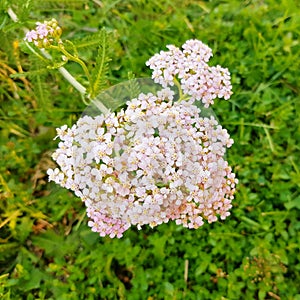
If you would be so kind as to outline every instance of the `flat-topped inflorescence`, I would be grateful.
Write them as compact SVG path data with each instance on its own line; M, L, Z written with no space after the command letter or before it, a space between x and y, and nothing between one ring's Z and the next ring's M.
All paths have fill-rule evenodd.
M188 228L197 228L203 225L204 218L210 223L217 221L218 217L225 219L229 214L237 180L224 157L226 149L233 144L226 130L221 127L214 117L206 118L200 116L200 110L190 101L173 102L173 93L168 87L153 94L141 94L136 98L127 102L127 108L117 113L111 113L94 117L84 116L71 128L64 126L57 130L60 140L59 147L53 155L53 159L58 163L60 169L48 170L49 179L72 191L85 202L90 225L93 231L99 232L101 236L120 237L131 225L135 225L140 229L143 225L148 224L153 227L171 220Z

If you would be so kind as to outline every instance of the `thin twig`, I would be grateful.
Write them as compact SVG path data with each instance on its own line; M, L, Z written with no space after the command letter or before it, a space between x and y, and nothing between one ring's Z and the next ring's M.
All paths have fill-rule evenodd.
M189 260L186 259L185 262L184 276L184 280L187 285L188 279L188 274Z

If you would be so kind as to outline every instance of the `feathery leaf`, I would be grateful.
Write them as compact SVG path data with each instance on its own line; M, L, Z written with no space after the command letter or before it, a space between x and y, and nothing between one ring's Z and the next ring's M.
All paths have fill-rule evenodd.
M108 64L110 60L109 56L109 42L110 44L109 36L108 32L104 29L100 30L101 36L99 42L98 52L95 66L92 71L92 79L91 77L92 82L90 84L90 94L92 99L102 90L107 86L107 82L106 82L108 70Z
M95 45L99 45L101 41L103 33L102 34L102 30L95 33L89 34L83 37L72 39L72 43L76 46L77 49L84 48L95 47Z

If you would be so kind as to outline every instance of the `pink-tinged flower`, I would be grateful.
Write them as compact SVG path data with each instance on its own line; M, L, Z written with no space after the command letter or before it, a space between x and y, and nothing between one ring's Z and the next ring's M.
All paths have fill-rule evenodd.
M36 32L38 35L40 39L46 38L48 35L49 33L50 35L52 31L53 33L53 28L51 31L51 28L45 24L43 23L37 22Z
M224 157L226 148L230 147L232 142L226 130L221 127L214 117L206 118L200 117L200 110L190 101L174 102L173 93L168 87L154 94L141 94L136 98L127 102L127 108L116 113L109 113L105 116L93 117L84 116L70 129L64 126L56 130L61 141L53 157L60 167L49 171L49 179L75 192L85 203L90 220L89 226L101 236L120 237L132 225L140 229L147 224L153 227L171 220L188 228L197 228L203 225L205 219L209 223L217 221L218 217L225 219L229 214L237 181ZM206 59L210 56L207 48L201 55ZM169 47L175 54L181 57L176 48ZM187 53L197 46L188 45ZM197 51L201 52L200 45Z
M230 74L228 70L219 66L214 67L210 67L207 63L212 55L212 50L206 45L200 41L196 40L188 40L182 45L183 51L172 45L166 46L170 51L162 51L158 54L156 54L145 63L153 70L152 77L156 83L158 83L164 87L173 86L176 78L180 81L182 91L186 94L190 96L190 99L200 101L207 107L214 103L214 98L223 98L228 101L232 93L232 86L230 82Z
M45 48L50 45L55 41L60 42L60 38L62 31L57 22L55 19L53 19L49 21L44 21L43 23L39 22L36 23L37 26L36 26L35 30L32 30L27 33L24 39L25 41L32 42L38 47L41 48Z
M34 30L30 30L32 31L27 32L25 37L25 41L32 42L38 39L38 35L36 31Z

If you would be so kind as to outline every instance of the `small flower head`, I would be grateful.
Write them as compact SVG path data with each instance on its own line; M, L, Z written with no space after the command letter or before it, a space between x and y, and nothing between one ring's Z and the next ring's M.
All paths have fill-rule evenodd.
M211 67L207 64L212 54L212 50L206 45L200 41L196 40L187 40L182 46L183 51L172 45L168 46L169 51L162 51L149 59L145 64L153 70L152 77L155 82L160 84L165 87L174 85L174 80L179 80L184 94L189 95L192 100L200 101L207 107L214 103L214 98L224 98L225 100L229 99L232 93L231 89L230 74L228 69L219 66Z
M27 33L24 40L29 42L33 42L37 47L42 48L46 48L50 45L55 41L60 43L60 37L62 33L62 29L59 26L57 20L53 19L49 21L44 21L43 23L37 22L36 25L37 25L35 30L32 30L28 32Z

